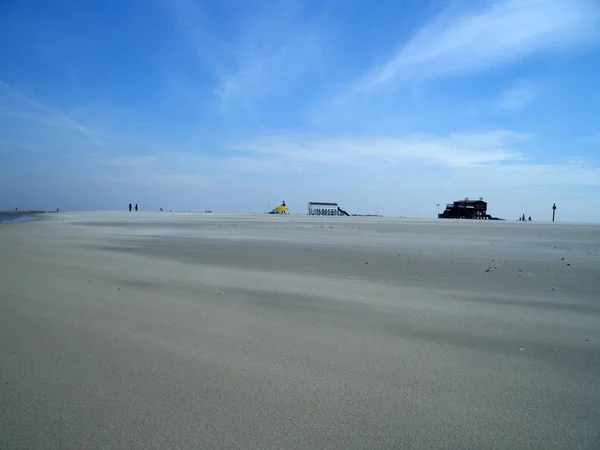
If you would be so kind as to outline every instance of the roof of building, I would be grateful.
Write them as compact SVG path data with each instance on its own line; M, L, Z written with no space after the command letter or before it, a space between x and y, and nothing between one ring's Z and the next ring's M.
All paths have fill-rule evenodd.
M313 205L328 206L338 206L338 204L337 203L325 202L309 202L309 205Z
M479 200L481 199L475 200L464 199L462 200L458 200L453 203L456 204L478 204L483 203L487 204L488 203L483 200Z

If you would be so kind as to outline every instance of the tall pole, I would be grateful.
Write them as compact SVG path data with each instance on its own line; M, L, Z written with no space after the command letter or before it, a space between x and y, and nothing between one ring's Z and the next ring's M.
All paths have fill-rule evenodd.
M555 220L555 213L557 208L555 203L554 202L552 209L553 210L552 221L553 223Z

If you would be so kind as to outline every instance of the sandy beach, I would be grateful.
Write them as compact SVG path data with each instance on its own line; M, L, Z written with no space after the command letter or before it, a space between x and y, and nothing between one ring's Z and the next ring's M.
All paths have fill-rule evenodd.
M308 449L462 448L467 449L600 449L600 225L338 217L145 213L120 213L58 213L31 222L0 224L0 449Z

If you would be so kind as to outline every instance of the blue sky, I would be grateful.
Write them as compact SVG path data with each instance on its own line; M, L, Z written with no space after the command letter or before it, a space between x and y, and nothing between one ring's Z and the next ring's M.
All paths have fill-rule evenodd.
M0 15L0 208L123 209L130 201L149 209L263 212L285 199L293 212L305 213L307 201L336 201L349 212L434 218L439 205L465 197L485 197L492 214L513 220L522 213L540 220L551 218L550 206L556 201L561 220L600 222L600 4L597 0L381 0L376 2L329 0L266 0L22 1L2 1Z

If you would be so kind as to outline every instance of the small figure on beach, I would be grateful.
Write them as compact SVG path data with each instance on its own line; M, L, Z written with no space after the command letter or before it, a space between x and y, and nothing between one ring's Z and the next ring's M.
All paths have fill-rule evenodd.
M532 220L531 216L529 216L528 219L529 222L533 221Z
M136 204L135 206L135 210L137 213L138 209L138 204Z
M132 205L130 202L129 207L129 212L133 211L132 210Z

